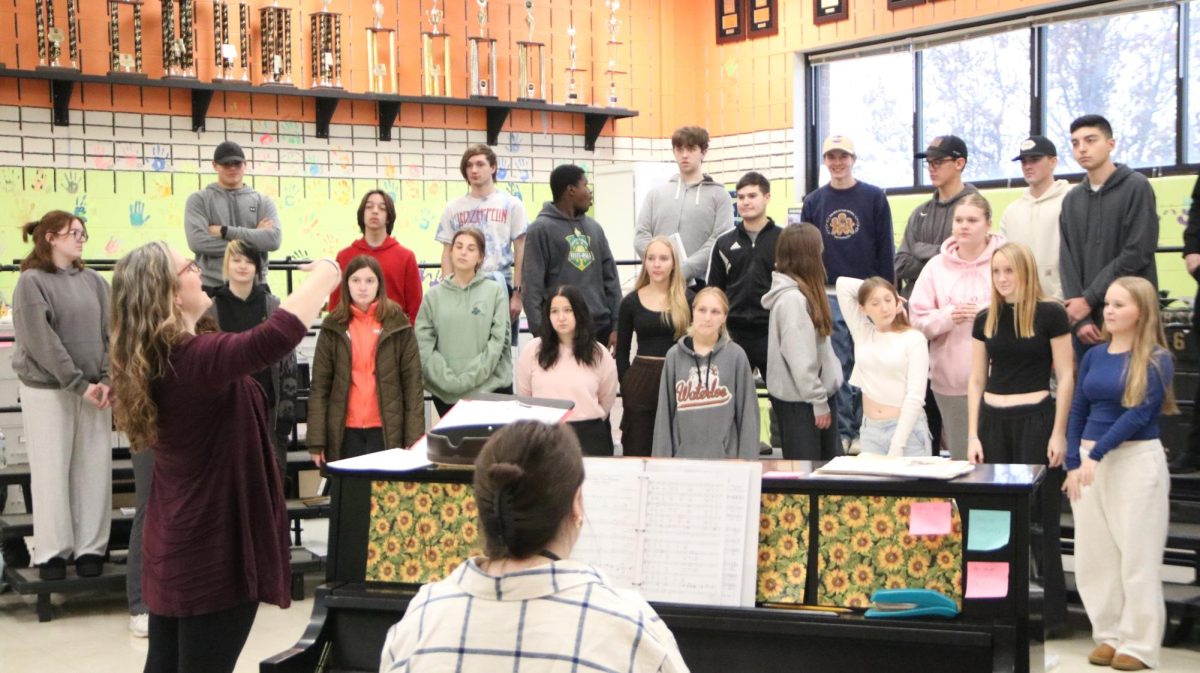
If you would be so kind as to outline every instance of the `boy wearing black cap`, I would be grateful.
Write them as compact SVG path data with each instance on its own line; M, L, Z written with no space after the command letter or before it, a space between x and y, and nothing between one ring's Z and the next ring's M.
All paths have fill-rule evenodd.
M1059 268L1060 237L1058 223L1063 200L1072 185L1065 180L1055 180L1054 173L1058 163L1056 146L1046 136L1034 135L1021 142L1019 155L1012 160L1021 162L1022 172L1028 187L1017 201L1008 206L1001 219L1001 232L1009 242L1023 243L1031 249L1037 262L1040 284L1046 294L1059 299L1063 299Z
M962 175L967 163L967 146L961 138L951 135L934 137L925 151L915 154L916 158L925 160L931 183L936 190L930 200L913 211L908 220L900 247L896 252L895 267L897 286L903 296L907 298L926 263L939 252L943 242L950 236L954 209L961 198L978 191L974 186L963 182Z
M201 269L201 282L205 290L210 293L223 284L222 267L227 241L242 240L260 253L262 263L261 282L266 283L267 252L280 249L282 239L277 210L272 200L244 184L245 156L241 147L232 141L224 141L217 146L214 152L212 165L217 174L217 181L190 196L185 207L185 231L188 245Z
M1060 270L1066 306L1079 353L1100 341L1105 292L1115 278L1130 275L1145 278L1157 287L1155 255L1159 237L1159 218L1156 208L1156 198L1148 179L1125 165L1113 163L1110 155L1115 146L1111 125L1101 115L1085 115L1074 120L1070 126L1072 150L1077 163L1088 172L1085 178L1065 195L1060 216Z

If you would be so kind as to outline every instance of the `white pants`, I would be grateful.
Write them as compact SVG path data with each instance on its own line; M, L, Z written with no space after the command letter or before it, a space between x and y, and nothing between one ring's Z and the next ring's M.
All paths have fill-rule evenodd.
M67 558L71 555L104 554L109 540L112 500L112 482L111 411L97 409L79 395L68 391L33 388L21 384L20 395L32 487L34 538L33 563L40 564L54 557Z
M1156 439L1125 442L1107 453L1097 466L1093 484L1083 489L1081 498L1072 503L1075 528L1075 562L1077 586L1092 627L1094 642L1113 646L1118 653L1132 655L1150 667L1158 667L1160 647L1166 621L1166 614L1160 572L1167 535L1169 512L1169 478L1163 445Z

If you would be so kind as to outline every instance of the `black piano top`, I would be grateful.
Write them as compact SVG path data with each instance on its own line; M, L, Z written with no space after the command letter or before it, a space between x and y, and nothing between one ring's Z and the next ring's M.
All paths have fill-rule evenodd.
M1037 465L997 464L976 465L970 473L951 480L877 477L831 476L814 476L812 472L826 461L763 460L763 472L797 473L799 477L791 478L764 477L762 491L772 493L825 493L836 494L865 493L883 495L922 495L953 496L963 494L990 494L999 495L1032 492L1044 476L1046 467ZM380 480L402 480L423 483L472 483L473 470L469 468L435 466L409 471L360 471L328 466L327 471L334 476ZM641 458L629 458L633 460L645 460Z

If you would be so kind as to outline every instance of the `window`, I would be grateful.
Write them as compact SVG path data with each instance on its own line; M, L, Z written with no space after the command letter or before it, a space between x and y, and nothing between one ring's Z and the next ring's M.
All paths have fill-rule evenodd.
M1137 168L1159 168L1177 172L1200 163L1200 0L1132 0L1095 10L1093 5L1065 15L1047 7L1048 18L1022 17L952 32L937 30L892 42L811 56L812 107L799 123L810 133L806 175L810 189L828 179L818 152L823 138L831 132L849 135L859 147L858 177L888 189L911 189L929 185L926 170L914 170L912 152L922 150L934 136L950 133L962 137L970 150L965 180L990 186L1021 178L1019 164L1012 161L1022 140L1035 128L1058 145L1060 173L1081 173L1071 154L1069 126L1074 119L1085 114L1103 114L1112 124L1116 141L1113 160Z
M1052 24L1046 28L1046 96L1045 133L1060 147L1060 164L1067 171L1081 170L1069 154L1070 122L1079 116L1092 113L1104 115L1112 125L1117 143L1112 159L1135 167L1175 164L1176 81L1176 8L1167 8Z
M946 134L958 135L967 143L969 154L965 180L982 180L1021 177L1020 166L1012 160L1030 129L1030 67L1029 30L1018 30L932 47L922 51L922 149L934 137ZM920 171L922 184L928 184L928 173Z
M912 123L914 103L913 62L911 53L896 53L836 61L816 66L815 79L818 112L816 145L814 149L820 174L819 184L828 182L829 176L820 159L820 146L826 136L833 134L845 134L854 142L857 155L854 173L857 178L881 187L910 186L912 181Z
M1188 63L1186 88L1187 92L1185 112L1186 116L1184 125L1187 140L1185 146L1187 163L1200 163L1200 2L1193 2L1184 6L1188 19L1188 26L1189 45L1186 56Z

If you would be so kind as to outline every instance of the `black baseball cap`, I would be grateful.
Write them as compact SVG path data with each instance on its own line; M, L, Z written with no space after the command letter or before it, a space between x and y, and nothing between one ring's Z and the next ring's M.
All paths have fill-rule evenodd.
M949 157L954 159L961 158L966 159L968 155L967 146L961 138L953 135L944 135L933 138L926 150L915 154L916 159L932 158L936 159Z
M1045 156L1056 157L1057 153L1056 147L1052 141L1045 137L1040 135L1033 135L1021 142L1019 155L1013 158L1013 161L1018 161L1024 158Z
M219 164L223 164L236 161L241 162L245 162L245 156L243 150L237 143L230 141L224 141L217 146L213 155L213 161Z

